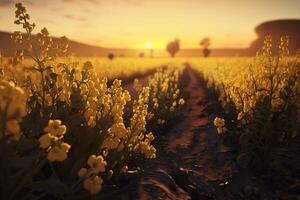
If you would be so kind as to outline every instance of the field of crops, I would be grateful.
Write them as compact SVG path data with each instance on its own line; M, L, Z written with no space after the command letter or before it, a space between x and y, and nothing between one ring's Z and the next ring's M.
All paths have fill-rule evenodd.
M213 199L299 199L300 169L299 147L300 113L300 69L299 56L290 56L288 50L288 38L282 36L279 55L273 55L270 49L272 42L271 38L267 38L261 52L254 58L140 58L118 58L111 60L104 58L81 58L64 55L68 47L67 40L64 36L58 44L52 41L46 28L42 29L34 43L30 42L35 28L22 4L16 4L16 24L22 26L25 36L16 31L12 38L22 46L13 58L0 58L0 199Z
M299 167L298 163L294 165L292 160L288 159L292 156L291 148L299 130L299 115L298 111L300 104L299 93L300 95L300 82L299 77L300 73L299 62L299 57L288 57L288 39L283 37L279 49L282 50L280 56L273 56L271 51L267 48L272 44L271 38L267 38L262 52L255 58L246 58L233 59L229 58L204 62L191 62L191 65L207 80L207 86L211 91L211 93L222 108L220 112L228 123L228 137L235 142L239 144L240 152L236 160L242 165L247 166L251 165L256 168L272 168L273 170L286 171L294 167Z

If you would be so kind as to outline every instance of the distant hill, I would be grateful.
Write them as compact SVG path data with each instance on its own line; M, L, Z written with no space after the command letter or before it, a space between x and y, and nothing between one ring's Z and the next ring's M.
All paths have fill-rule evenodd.
M78 42L71 40L69 40L69 53L79 56L106 56L108 53L113 52L117 52L115 53L121 54L130 52L130 50L124 49L117 49L103 48L98 46L90 45ZM15 44L11 38L11 33L7 32L4 32L0 31L0 50L3 56L12 56L14 53L19 47L19 46ZM54 42L55 41L59 40L58 39L57 37L53 37Z
M290 20L276 20L263 23L256 27L255 31L258 37L255 41L252 42L249 48L240 49L238 48L232 48L212 49L211 56L254 56L258 50L260 50L264 40L265 36L269 34L273 36L274 43L273 47L275 53L278 48L279 41L281 36L286 35L290 35L290 51L293 55L297 49L300 49L300 20L296 19ZM104 57L111 53L115 54L116 56L137 57L140 53L144 53L146 56L150 53L146 50L129 49L113 48L105 48L97 46L82 43L71 40L69 40L69 53L78 56L99 56ZM10 37L11 33L5 32L0 32L0 50L3 56L12 56L19 47L14 43ZM181 57L198 57L202 56L202 51L199 47L199 49L182 49L175 55ZM165 50L154 50L154 57L164 57L169 56ZM53 37L54 42L59 38Z
M105 48L101 47L82 43L71 40L69 40L69 49L68 53L78 56L96 56L105 57L110 53L114 53L116 56L120 56L137 57L140 53L144 53L147 57L149 51L144 49L142 50L132 49L110 48ZM18 45L16 45L10 37L11 33L5 32L0 32L0 50L3 56L12 56L16 50L20 48ZM223 48L225 49L216 49L212 50L212 56L242 56L246 54L245 49L229 49ZM182 49L175 55L182 57L195 57L202 56L202 49ZM164 50L154 50L154 56L159 57L165 57L170 55ZM52 38L54 41L58 40L57 36Z
M263 44L264 39L267 35L271 35L273 39L273 52L277 53L278 51L278 46L280 42L280 37L285 35L289 36L289 49L291 54L295 54L298 48L299 50L300 48L300 20L298 19L290 19L286 20L276 20L265 22L259 25L255 28L255 31L258 37L255 41L253 41L249 49L249 53L254 55L256 51L260 49L260 48Z

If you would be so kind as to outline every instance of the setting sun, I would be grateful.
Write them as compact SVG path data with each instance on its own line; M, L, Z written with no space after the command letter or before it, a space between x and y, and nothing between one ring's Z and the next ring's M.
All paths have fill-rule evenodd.
M253 28L262 22L274 19L286 18L291 19L300 17L299 12L299 1L295 0L285 1L275 0L255 1L239 1L235 0L221 1L213 0L209 1L199 0L166 0L162 1L154 0L112 0L108 1L98 0L55 0L49 1L27 0L20 0L28 9L35 13L32 17L32 20L49 28L54 36L59 36L64 34L69 38L81 42L95 45L103 47L136 49L145 48L145 42L150 38L155 45L154 49L164 49L167 42L177 37L182 40L181 44L182 48L198 48L199 40L203 37L210 37L212 40L211 48L247 48L256 36ZM13 3L16 0L0 0L0 18L1 30L10 32L16 29L12 23L14 19ZM271 6L272 4L272 9L265 9Z
M148 41L145 46L146 46L147 49L152 49L153 47L152 42Z

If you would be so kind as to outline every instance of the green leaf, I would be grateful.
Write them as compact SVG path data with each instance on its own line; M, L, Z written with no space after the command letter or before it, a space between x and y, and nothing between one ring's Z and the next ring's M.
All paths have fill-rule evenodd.
M58 179L53 177L46 180L38 181L31 183L29 186L33 191L46 193L51 195L52 196L62 196L67 193L68 187L62 182Z
M237 158L237 160L238 164L242 166L243 167L247 167L250 163L252 159L252 153L246 152L248 153L241 153Z
M37 157L38 156L26 156L24 157L12 157L11 160L11 167L15 168L16 169L24 168L29 167L34 165L32 164L36 161Z
M247 133L243 133L240 137L239 140L239 144L243 146L243 145L247 145L249 142L251 138L251 134Z
M75 126L79 125L84 122L85 119L84 116L79 113L76 113L69 117L68 121L70 122L70 125Z
M25 138L25 137L18 141L18 143L16 145L17 150L23 152L27 152L31 150L32 150L38 146L38 141L34 138Z
M25 70L32 71L38 71L40 69L33 67L25 67Z

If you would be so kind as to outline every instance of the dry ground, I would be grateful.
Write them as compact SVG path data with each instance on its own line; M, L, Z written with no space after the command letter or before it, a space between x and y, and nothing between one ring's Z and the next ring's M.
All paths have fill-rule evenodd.
M203 199L207 200L214 199L232 199L230 195L224 190L233 173L231 162L232 158L229 148L224 146L222 141L222 137L218 136L212 122L213 117L206 112L206 106L210 103L206 96L206 87L204 81L198 78L193 70L187 66L183 73L183 77L185 84L186 102L187 110L178 123L166 132L161 138L157 139L155 146L157 149L157 159L147 160L142 163L138 162L134 164L132 174L128 178L124 180L121 188L114 188L103 192L99 199L138 199L142 200L155 199L183 200L196 199ZM128 85L124 87L131 92L132 86ZM142 82L145 82L146 78L142 78ZM136 168L139 172L134 174Z

